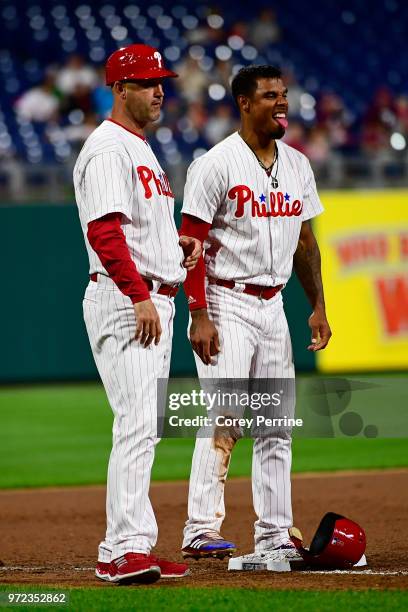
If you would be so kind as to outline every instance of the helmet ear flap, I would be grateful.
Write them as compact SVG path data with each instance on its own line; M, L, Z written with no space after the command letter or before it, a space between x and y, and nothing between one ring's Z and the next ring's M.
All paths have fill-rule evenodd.
M329 512L323 517L313 538L310 546L309 550L311 554L320 554L327 546L332 538L336 522L339 519L343 519L343 516L335 513Z

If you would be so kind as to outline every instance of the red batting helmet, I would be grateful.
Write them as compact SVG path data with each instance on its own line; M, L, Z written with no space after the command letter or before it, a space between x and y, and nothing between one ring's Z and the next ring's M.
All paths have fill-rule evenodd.
M165 77L178 77L176 73L165 68L161 54L156 48L142 44L135 44L119 49L110 55L105 65L106 75L106 85L112 85L115 81L164 78Z
M305 561L309 565L320 567L338 569L344 569L349 568L361 561L366 549L366 538L364 530L356 523L349 519L341 515L329 512L324 516L314 536L309 549L304 549L301 534L296 528L290 531L292 540Z

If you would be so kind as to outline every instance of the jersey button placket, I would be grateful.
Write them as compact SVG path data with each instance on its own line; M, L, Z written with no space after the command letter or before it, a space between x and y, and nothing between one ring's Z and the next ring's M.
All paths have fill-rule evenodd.
M270 246L270 250L272 257L272 271L274 268L274 262L279 260L279 253L276 247L278 235L279 234L277 226L278 218L274 217L270 217L271 222L269 228ZM270 195L273 191L276 194L278 188L274 189L272 186L272 175L268 177L268 188L269 210L271 211ZM272 276L272 285L275 286L275 276ZM275 177L278 178L278 176Z

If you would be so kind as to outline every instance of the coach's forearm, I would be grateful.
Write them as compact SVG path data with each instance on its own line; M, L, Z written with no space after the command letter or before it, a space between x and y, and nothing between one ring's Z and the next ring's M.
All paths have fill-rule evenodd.
M294 256L294 269L313 309L320 308L324 310L325 306L323 286L321 274L321 260L319 246L312 232L306 238L300 239Z
M145 283L137 269L135 264L131 258L124 234L121 228L121 213L112 213L88 223L87 237L91 246L98 256L102 264L112 279L123 294L129 297L134 304L145 301L150 299L150 294Z

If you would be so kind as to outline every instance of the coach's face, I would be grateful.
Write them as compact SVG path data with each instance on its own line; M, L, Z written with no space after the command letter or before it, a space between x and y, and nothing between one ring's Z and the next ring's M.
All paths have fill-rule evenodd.
M161 107L163 102L164 94L162 83L162 79L144 79L146 80L128 81L123 84L125 95L123 99L126 111L138 125L144 126L159 119Z
M288 109L287 90L281 79L261 78L257 80L257 88L251 97L246 99L246 109L243 104L243 110L247 112L252 128L256 131L266 133L274 139L278 139L283 137L286 129Z

